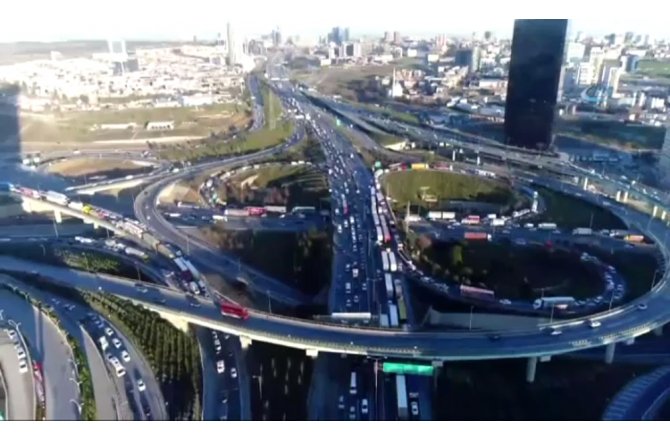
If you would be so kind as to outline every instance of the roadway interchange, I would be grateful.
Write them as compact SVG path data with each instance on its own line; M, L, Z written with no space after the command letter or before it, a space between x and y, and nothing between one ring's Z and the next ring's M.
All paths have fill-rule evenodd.
M242 321L220 316L214 305L193 310L180 294L181 305L172 311L190 322L200 322L209 327L247 337L315 351L355 353L365 355L402 357L437 360L480 359L517 357L533 358L563 353L599 345L606 345L636 337L670 321L670 312L667 306L667 274L665 274L650 293L636 302L599 315L602 326L595 331L587 327L582 320L570 320L554 324L566 329L560 337L551 337L546 334L544 326L521 331L505 332L500 340L492 341L486 332L415 332L341 326L320 322L303 321L253 312L248 320ZM667 231L665 224L644 214L626 209L625 214L631 224L636 225L658 244L666 261L668 252L662 239ZM237 166L254 158L246 157L226 160L216 165ZM149 190L155 195L161 186L171 182L159 181ZM577 187L564 183L560 187L573 193L578 191ZM141 214L144 207L156 205L138 201L137 206ZM640 302L647 302L648 309L644 311L637 309ZM114 228L109 223L101 222L102 227ZM202 165L197 172L213 165ZM122 295L112 288L107 291ZM257 153L255 158L262 158L262 154ZM153 308L160 309L155 305L149 305ZM313 118L318 117L315 110Z
M304 349L313 354L320 352L348 353L380 357L397 357L430 360L453 360L525 357L536 361L537 357L564 353L596 346L609 345L641 335L670 321L670 310L668 306L667 273L649 294L633 303L613 309L597 316L602 325L597 329L587 328L584 319L558 321L552 326L564 329L562 336L556 337L546 334L544 325L526 330L504 332L500 340L492 340L486 331L425 332L377 329L373 328L341 326L323 322L297 320L251 310L249 319L243 320L222 316L214 303L207 301L199 302L200 307L194 307L183 292L159 286L151 286L148 293L139 292L132 282L105 276L96 277L70 270L37 265L2 256L0 263L6 270L21 272L31 271L38 267L41 274L61 283L94 290L100 287L107 293L130 299L173 319L178 319L240 336L244 344L258 340ZM277 149L209 164L196 166L181 174L157 182L144 192L145 198L138 198L135 206L138 218L167 241L179 244L183 249L185 240L175 233L172 225L163 225L159 213L152 209L160 189L174 180L199 173L215 167L238 166L276 153ZM619 205L617 208L630 224L643 231L658 244L666 262L668 257L665 240L668 229L663 222ZM350 158L354 148L342 142L332 142L333 155ZM119 233L123 233L111 224L79 213L79 217ZM370 172L361 170L361 179L355 179L358 188L372 181ZM334 128L321 120L321 128L326 138L335 136ZM271 292L276 286L264 278L258 289ZM573 193L579 192L577 186L561 182L560 189ZM321 119L320 113L304 105L313 120ZM335 298L346 298L336 287L331 294ZM604 197L592 195L598 204L602 204ZM51 204L53 208L64 211L62 207ZM612 186L617 183L609 180L605 184ZM290 143L278 149L291 148ZM645 304L645 311L640 306L641 302ZM277 296L285 296L282 291Z

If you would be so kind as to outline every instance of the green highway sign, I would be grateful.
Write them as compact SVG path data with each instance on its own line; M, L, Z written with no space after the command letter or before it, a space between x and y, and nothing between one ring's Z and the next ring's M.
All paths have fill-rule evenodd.
M431 365L408 364L402 363L383 362L383 372L386 373L404 374L419 375L432 375L435 368Z

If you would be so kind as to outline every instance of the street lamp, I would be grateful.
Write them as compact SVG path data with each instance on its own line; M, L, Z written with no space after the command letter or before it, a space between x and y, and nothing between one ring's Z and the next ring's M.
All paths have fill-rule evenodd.
M73 399L70 399L70 403L74 404L78 410L79 416L81 416L82 410L82 406L80 403Z
M472 327L473 315L474 305L471 305L470 309L469 324L469 331L473 330L472 329Z

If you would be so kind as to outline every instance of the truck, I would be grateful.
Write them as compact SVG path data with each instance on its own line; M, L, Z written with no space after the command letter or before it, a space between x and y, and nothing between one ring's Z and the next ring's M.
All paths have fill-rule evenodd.
M405 375L401 374L396 374L396 394L397 400L398 420L408 420L409 416L407 395L406 380Z
M226 216L241 217L245 217L249 216L249 212L247 210L243 209L227 208L224 212Z
M133 247L127 246L124 250L125 253L130 256L134 256L146 261L147 259L148 261L148 256L145 252L140 250Z
M389 311L389 320L390 326L391 328L395 328L399 327L398 313L397 306L393 304L388 305Z
M90 238L78 236L75 236L74 239L75 241L80 243L82 244L86 244L91 245L95 243L95 240Z
M194 295L198 295L200 294L200 290L196 282L192 281L188 283L189 289Z
M142 238L144 231L141 227L129 221L124 221L121 225L122 229L139 238Z
M440 211L429 211L427 215L427 218L430 220L435 220L442 219L443 213Z
M481 288L465 285L460 285L460 293L462 297L468 297L482 299L491 300L489 299L494 299L495 293L493 290Z
M645 240L643 235L635 234L629 234L624 237L624 240L628 242L635 243L641 243Z
M389 328L389 318L387 314L380 314L379 319L380 327L385 328Z
M79 211L80 211L83 209L84 205L82 202L76 201L70 201L67 206L72 209Z
M506 222L505 221L504 219L500 218L496 218L491 220L491 226L504 226Z
M187 281L191 281L192 279L192 275L185 264L184 265L184 261L182 258L178 257L179 258L174 258L173 261L177 266L179 269L179 273L182 278Z
M387 273L386 273L384 279L385 277L385 287L387 295L388 300L393 300L394 298L394 291L393 282L391 274Z
M395 279L394 282L395 293L397 298L402 298L403 296L402 281L399 279Z
M539 223L538 225L538 229L545 230L553 230L557 229L557 225L554 223Z
M487 240L489 236L486 232L466 231L464 234L464 238L467 240Z
M414 170L424 170L429 168L429 165L426 163L412 163L411 165L411 169Z
M69 199L66 195L53 191L47 191L45 197L47 201L58 204L63 206L67 206Z
M105 336L103 336L98 339L100 346L101 350L104 351L109 347L109 344Z
M226 303L221 305L221 309L220 310L222 315L231 317L243 320L249 319L249 313L247 309L243 307L230 303Z
M572 234L575 235L581 235L585 236L594 234L593 233L593 230L590 228L581 227L573 229Z
M537 310L541 309L554 308L561 310L565 310L570 306L575 303L575 299L572 297L547 297L536 299L533 303L533 308Z
M193 278L196 279L200 278L201 276L199 272L188 259L184 258L183 257L183 262L189 271L192 275Z

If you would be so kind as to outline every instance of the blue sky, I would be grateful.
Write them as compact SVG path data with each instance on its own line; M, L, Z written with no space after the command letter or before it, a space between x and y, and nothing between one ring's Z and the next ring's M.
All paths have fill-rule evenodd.
M552 2L527 0L477 0L470 2L447 0L380 1L360 0L187 0L6 0L12 4L3 4L3 22L0 28L0 41L35 40L46 41L83 38L176 38L189 39L194 35L204 38L214 37L217 32L225 33L225 22L233 21L238 35L251 36L266 32L278 25L284 34L323 35L334 25L350 26L353 35L381 33L385 30L398 30L404 34L424 36L439 33L462 35L490 29L501 35L510 35L514 18L569 18L573 20L572 29L595 34L631 31L664 38L670 37L666 7L661 0L638 0L622 3L606 0L556 0Z

